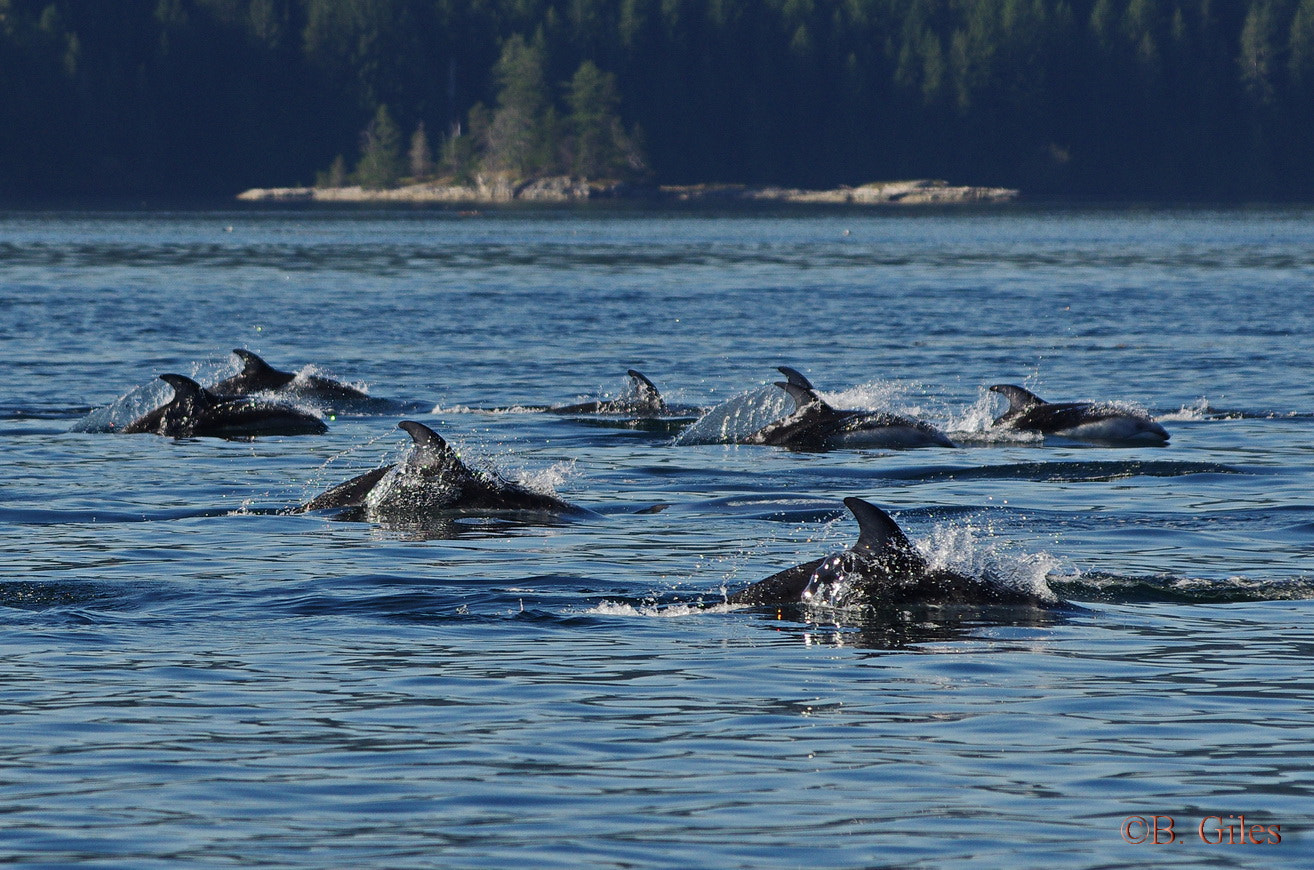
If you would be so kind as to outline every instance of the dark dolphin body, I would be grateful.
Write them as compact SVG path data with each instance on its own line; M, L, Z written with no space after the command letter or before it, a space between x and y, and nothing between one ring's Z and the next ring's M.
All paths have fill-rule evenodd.
M294 509L299 512L342 508L350 517L409 522L460 515L499 516L531 514L556 516L589 515L588 511L551 496L531 490L491 473L474 470L465 465L444 439L427 426L413 421L403 421L398 425L412 437L413 449L403 462L374 469L344 482Z
M819 396L807 378L794 369L782 366L778 369L788 380L775 385L787 392L794 402L795 408L790 414L765 426L747 437L744 443L773 445L805 450L821 450L839 447L871 447L904 448L931 446L955 446L942 432L927 423L889 412L834 409Z
M323 434L328 428L317 416L291 406L252 398L218 395L202 387L193 379L177 374L164 374L159 377L173 388L175 394L169 402L117 430L124 433L150 433L179 438L194 437L247 438L257 436Z
M889 515L871 503L852 497L843 500L860 525L859 539L851 549L783 570L727 597L728 603L754 605L820 604L840 607L865 606L879 609L915 605L952 606L1018 605L1043 608L1061 606L1056 600L1047 600L1024 592L946 570L930 568Z
M664 416L667 412L666 403L655 385L645 376L633 369L628 369L627 374L631 381L631 392L618 398L609 400L598 400L549 408L550 413L569 415L574 414L598 414L644 416Z
M634 369L627 369L627 375L630 380L629 390L623 395L614 399L597 400L548 408L549 413L565 415L603 415L624 416L641 419L674 416L688 416L698 414L701 409L691 406L669 405L651 380Z
M1142 412L1088 402L1053 403L1044 401L1026 389L1015 385L995 384L988 389L1007 397L1010 408L994 421L994 426L1088 441L1111 443L1135 443L1161 445L1169 440L1169 433L1159 424Z
M415 412L432 408L432 403L406 402L372 396L360 389L319 375L282 371L274 368L259 356L247 350L239 348L232 351L242 362L242 371L209 387L211 391L223 395L272 394L276 396L285 396L311 405L322 411L334 413L371 415Z
M256 354L244 349L239 348L232 351L242 362L243 368L239 373L216 383L209 388L216 394L236 396L270 392L286 392L310 399L341 400L369 400L368 394L354 387L316 375L299 376L294 373L275 369Z

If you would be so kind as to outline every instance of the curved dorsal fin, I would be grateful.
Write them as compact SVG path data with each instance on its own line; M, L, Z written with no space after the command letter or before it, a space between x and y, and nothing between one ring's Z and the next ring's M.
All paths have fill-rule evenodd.
M415 421L402 421L397 426L409 434L414 444L415 449L407 459L406 464L414 466L439 466L460 465L460 461L448 443L439 435L426 425Z
M879 507L856 497L847 497L843 502L858 522L860 531L859 539L852 549L871 556L880 556L891 552L906 555L914 552L911 544L893 519Z
M664 400L655 385L644 375L633 369L628 369L627 374L630 378L638 400L642 405L658 410L665 409Z
M203 398L208 393L199 383L192 379L182 375L169 373L160 375L159 379L169 384L174 389L174 401L183 401Z
M241 375L256 376L264 374L281 374L255 353L242 348L235 348L231 352L240 359L243 365Z
M775 386L785 391L793 400L796 406L795 411L810 407L814 407L821 410L831 410L829 405L809 386L806 387L792 382L775 382Z
M780 366L776 369L786 376L788 382L793 385L809 390L815 390L809 379L797 370L787 366Z
M1048 403L1031 392L1017 385L998 384L988 387L990 391L998 393L1006 397L1010 404L1010 412L1023 410Z

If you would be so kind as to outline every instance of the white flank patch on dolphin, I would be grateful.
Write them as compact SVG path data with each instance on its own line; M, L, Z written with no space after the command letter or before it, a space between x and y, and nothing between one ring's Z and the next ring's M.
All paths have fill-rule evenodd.
M1146 422L1138 418L1118 417L1111 417L1101 420L1056 431L1055 435L1094 441L1133 441L1139 438L1157 443L1162 439L1146 428Z

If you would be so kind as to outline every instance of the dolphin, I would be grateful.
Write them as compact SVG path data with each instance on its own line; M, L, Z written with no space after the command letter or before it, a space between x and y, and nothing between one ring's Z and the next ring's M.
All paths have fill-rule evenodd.
M254 436L324 434L328 428L319 417L294 407L247 397L222 396L206 389L190 378L177 374L164 374L159 377L174 389L173 398L166 404L136 419L119 430L124 433L150 433L179 438L204 436L228 438L248 438Z
M987 388L1004 396L1009 402L1010 408L993 422L993 426L1096 442L1126 442L1161 445L1167 442L1170 436L1164 427L1141 411L1089 402L1052 403L1041 399L1033 393L1017 385L997 384Z
M792 412L754 432L745 439L745 443L773 445L806 450L822 450L837 447L866 447L907 448L931 446L955 447L954 443L931 424L889 412L856 410L836 410L823 400L806 377L796 370L782 365L778 369L788 380L774 384L790 396L795 406Z
M331 509L343 509L356 516L387 521L413 521L457 515L496 516L519 514L566 516L592 513L552 496L534 491L491 473L468 468L443 438L423 423L403 420L397 427L410 434L414 447L402 462L374 469L347 480L293 509L294 513Z
M343 383L316 375L301 375L276 369L256 354L240 347L231 351L242 361L243 367L239 373L216 383L209 388L214 393L233 396L261 393L284 392L308 399L357 401L370 399L369 395L361 390Z
M671 416L686 416L698 413L700 409L689 406L672 406L668 404L652 381L641 373L629 368L626 373L630 380L629 391L616 399L598 400L547 408L548 413L564 415L580 415L591 414L623 416L639 419L647 419Z
M1024 605L1034 607L1063 606L1057 601L942 569L931 568L887 512L861 498L849 497L843 503L859 522L859 539L850 549L788 568L728 596L727 603L750 605L785 605L792 604L884 608L914 605L946 606Z

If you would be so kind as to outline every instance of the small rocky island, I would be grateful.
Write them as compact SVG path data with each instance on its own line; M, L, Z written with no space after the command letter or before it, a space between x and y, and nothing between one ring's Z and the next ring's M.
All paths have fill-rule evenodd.
M444 204L473 206L516 203L577 203L592 200L624 200L693 203L755 203L872 205L990 204L1014 201L1020 192L1012 188L954 186L940 180L918 180L881 182L819 190L766 186L729 185L643 186L614 182L589 181L568 176L548 176L525 181L498 176L479 176L469 183L435 181L378 189L359 186L258 188L239 193L238 200L257 202L302 202Z

